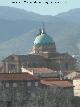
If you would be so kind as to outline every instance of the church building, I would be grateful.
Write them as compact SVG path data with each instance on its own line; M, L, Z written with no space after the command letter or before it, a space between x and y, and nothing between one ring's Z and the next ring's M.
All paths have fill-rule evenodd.
M1 72L5 72L10 73L8 72L12 73L21 72L21 68L22 66L28 69L29 68L47 68L57 71L61 70L62 71L71 71L75 69L75 65L76 61L72 56L67 53L61 53L57 52L56 47L55 41L54 41L52 37L47 34L44 28L44 26L40 31L38 35L36 37L34 41L33 47L32 48L32 52L30 54L24 55L17 55L13 54L9 56L2 61L3 63L3 68Z

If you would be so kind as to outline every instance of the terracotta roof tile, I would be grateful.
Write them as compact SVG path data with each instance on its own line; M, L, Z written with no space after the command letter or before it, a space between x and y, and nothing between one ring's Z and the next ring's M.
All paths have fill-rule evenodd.
M52 86L56 86L66 88L73 87L73 84L71 82L63 80L57 80L59 79L55 80L41 80L41 83L45 85Z
M80 74L79 74L75 77L73 78L75 79L80 79Z
M12 74L8 73L0 73L0 80L39 80L39 78L37 77L35 77L27 73L12 73L14 74L10 73Z
M46 68L28 68L28 70L33 71L35 73L50 73L55 72L53 70Z

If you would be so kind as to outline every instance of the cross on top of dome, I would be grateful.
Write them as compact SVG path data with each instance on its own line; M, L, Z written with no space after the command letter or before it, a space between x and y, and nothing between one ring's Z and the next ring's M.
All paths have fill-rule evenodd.
M41 31L42 34L46 34L45 33L44 23L43 22L43 27Z

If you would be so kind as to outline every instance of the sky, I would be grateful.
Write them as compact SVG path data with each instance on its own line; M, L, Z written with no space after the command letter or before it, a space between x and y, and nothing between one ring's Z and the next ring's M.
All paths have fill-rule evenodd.
M25 10L30 11L44 15L56 15L63 12L66 12L72 9L79 8L80 8L80 0L0 0L0 6L8 6L20 8ZM37 3L34 3L34 1L37 1ZM26 2L24 4L24 1L28 1ZM46 3L44 2L48 2L48 4ZM11 3L14 2L16 3ZM30 3L31 2L33 3ZM40 2L42 3L39 3ZM57 3L58 2L60 3Z

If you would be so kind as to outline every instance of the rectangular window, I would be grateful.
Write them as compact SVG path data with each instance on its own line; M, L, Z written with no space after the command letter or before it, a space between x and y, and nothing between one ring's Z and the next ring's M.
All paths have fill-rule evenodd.
M12 70L16 69L16 65L15 64L11 64L11 68Z
M37 87L38 86L38 82L35 82L35 86Z
M13 87L17 87L17 83L13 83Z
M11 107L11 102L8 101L7 103L7 107Z
M31 93L31 97L35 97L35 93Z
M27 82L27 86L30 87L31 86L31 82Z
M6 83L6 87L9 87L9 83Z

